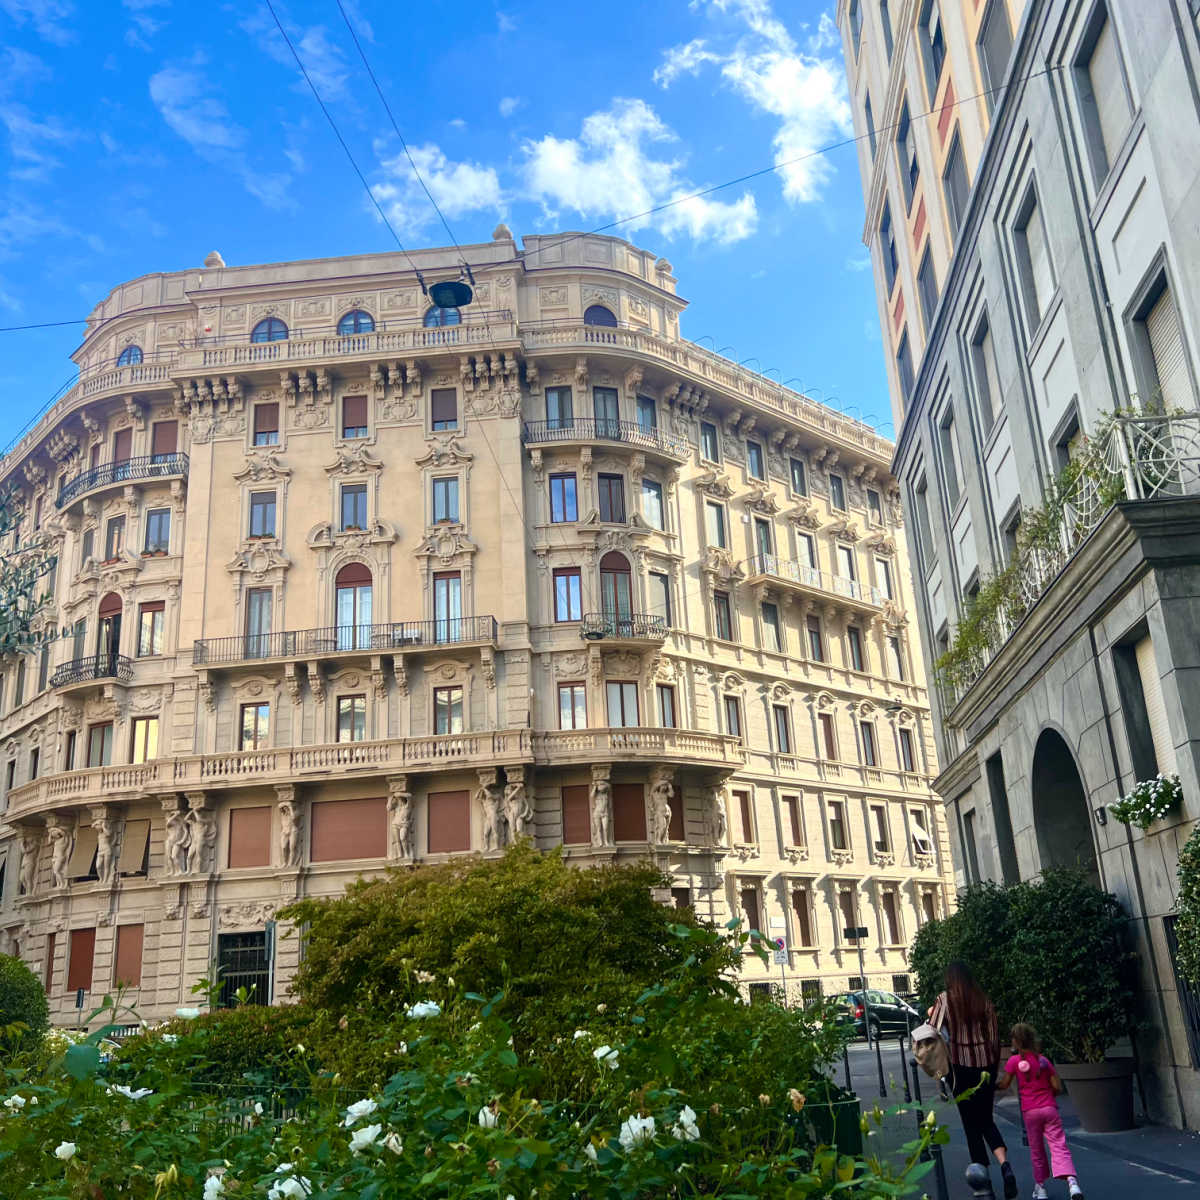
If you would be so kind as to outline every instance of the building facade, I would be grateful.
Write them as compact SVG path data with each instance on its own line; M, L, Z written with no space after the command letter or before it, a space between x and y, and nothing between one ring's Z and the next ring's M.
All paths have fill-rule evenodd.
M1200 1118L1200 996L1175 974L1173 910L1178 852L1200 816L1196 642L1200 547L1196 534L1200 423L1197 406L1200 263L1193 216L1200 187L1200 47L1196 0L940 0L841 0L838 12L858 132L866 218L899 437L894 464L909 522L920 634L927 660L943 662L933 710L958 882L1030 878L1049 865L1082 863L1125 904L1140 951L1142 1007L1147 1026L1138 1047L1152 1117L1195 1126ZM1107 806L1159 772L1180 776L1183 803L1144 833L1112 819Z
M946 910L950 860L921 669L906 623L914 605L887 442L868 429L682 339L671 264L617 239L584 235L514 239L502 225L491 243L468 247L475 301L464 309L430 309L408 259L395 254L234 268L212 255L204 269L146 276L118 287L95 309L76 357L80 378L8 455L1 469L23 513L19 537L40 531L58 555L46 620L64 634L43 651L3 663L4 835L0 929L46 982L55 1021L71 1021L77 988L97 997L123 980L144 1016L168 1014L216 964L226 985L282 999L296 962L297 939L273 937L273 913L298 896L334 896L360 874L467 852L494 853L522 833L582 864L653 858L672 875L672 901L722 923L736 915L785 944L785 963L748 967L748 986L783 983L792 998L846 989L861 967L845 929L865 926L864 970L871 987L907 987L906 945L918 924ZM429 249L414 256L429 283L459 274L456 253Z

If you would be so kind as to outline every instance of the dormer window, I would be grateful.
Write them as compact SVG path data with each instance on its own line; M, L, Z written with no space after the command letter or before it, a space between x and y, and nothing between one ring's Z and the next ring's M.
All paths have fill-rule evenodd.
M127 366L138 365L143 362L143 352L139 345L128 345L120 354L117 359L117 366Z

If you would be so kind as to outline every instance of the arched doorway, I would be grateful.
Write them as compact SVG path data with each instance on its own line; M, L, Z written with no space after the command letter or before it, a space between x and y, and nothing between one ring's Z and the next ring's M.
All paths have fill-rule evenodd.
M123 608L122 598L118 594L110 592L101 599L98 611L98 624L96 650L99 671L105 675L115 675L121 640L121 623Z
M615 551L609 551L600 559L601 604L604 620L611 626L611 632L617 636L628 636L632 618L632 580L630 564L623 555Z
M338 650L370 649L371 639L372 605L372 576L370 570L362 563L355 562L344 565L338 572L335 579L335 604L337 628L336 634Z
M1031 773L1032 803L1038 850L1041 867L1076 866L1084 868L1098 885L1100 878L1091 826L1091 811L1086 790L1070 748L1058 732L1049 728L1042 731L1036 743Z

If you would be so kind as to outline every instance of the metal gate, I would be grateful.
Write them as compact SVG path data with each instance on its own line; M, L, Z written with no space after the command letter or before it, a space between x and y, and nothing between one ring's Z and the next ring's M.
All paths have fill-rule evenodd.
M218 934L217 955L218 978L221 982L220 1007L234 1007L239 988L245 988L248 994L248 1003L266 1005L271 1002L271 963L267 932L261 931Z
M1166 944L1170 957L1183 1016L1193 1067L1200 1066L1200 987L1189 983L1181 977L1177 961L1178 943L1176 931L1177 915L1172 914L1163 918Z

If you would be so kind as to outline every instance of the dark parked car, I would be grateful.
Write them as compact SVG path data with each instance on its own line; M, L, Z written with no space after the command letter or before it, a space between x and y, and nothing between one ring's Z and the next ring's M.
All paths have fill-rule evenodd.
M907 1034L924 1020L916 1009L891 991L870 990L841 993L833 997L841 1012L840 1020L847 1025L852 1025L856 1036L866 1036L868 1019L872 1036L899 1034Z

